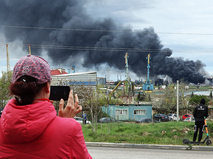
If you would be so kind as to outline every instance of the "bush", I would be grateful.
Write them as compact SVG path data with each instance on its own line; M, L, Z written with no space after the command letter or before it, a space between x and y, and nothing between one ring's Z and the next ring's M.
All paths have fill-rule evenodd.
M208 119L207 123L208 128L207 126L208 130L208 131L213 133L213 122L209 120Z
M201 95L194 95L190 98L189 103L190 104L192 105L195 104L197 105L200 104L200 101L203 97L205 100L206 104L208 104L210 100L207 96Z

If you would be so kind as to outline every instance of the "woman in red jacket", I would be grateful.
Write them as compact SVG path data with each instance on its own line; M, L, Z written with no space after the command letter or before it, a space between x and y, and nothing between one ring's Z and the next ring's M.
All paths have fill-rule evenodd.
M64 103L63 99L60 101L58 117L53 105L49 99L50 93L51 70L49 64L43 59L37 56L29 55L22 58L14 66L12 83L10 87L11 94L13 94L15 98L10 100L5 107L0 118L0 158L18 158L22 159L45 158L61 158L90 159L92 158L88 152L84 139L81 125L73 119L83 108L79 105L78 97L76 94L74 103L73 91L70 92L67 104L63 109Z

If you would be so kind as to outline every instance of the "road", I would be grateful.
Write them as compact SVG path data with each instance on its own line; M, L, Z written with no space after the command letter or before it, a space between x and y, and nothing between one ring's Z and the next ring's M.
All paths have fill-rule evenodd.
M213 151L200 151L182 150L170 150L150 149L146 149L126 148L120 148L102 147L87 147L89 152L93 158L94 159L188 159L213 158Z

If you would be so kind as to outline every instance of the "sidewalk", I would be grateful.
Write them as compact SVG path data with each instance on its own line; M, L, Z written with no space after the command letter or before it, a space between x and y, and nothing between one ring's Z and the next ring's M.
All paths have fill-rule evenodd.
M186 149L190 147L187 145L165 145L149 144L135 144L119 143L112 143L96 142L86 142L86 145L89 147L106 147L123 148L129 148L146 149L156 149L173 150L188 150ZM192 147L191 151L213 151L213 146L204 146L192 145Z

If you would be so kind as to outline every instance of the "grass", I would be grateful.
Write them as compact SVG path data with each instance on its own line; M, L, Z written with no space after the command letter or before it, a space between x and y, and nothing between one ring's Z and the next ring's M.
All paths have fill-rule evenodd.
M145 123L141 124L131 123L119 123L108 123L98 124L97 127L97 132L93 132L93 130L92 125L82 125L84 136L86 142L100 142L119 143L123 143L146 144L153 144L176 145L183 145L182 141L185 137L192 141L193 135L194 122L184 122L180 121L178 122L174 121L170 121L170 122L152 123L145 124ZM210 138L213 142L213 129L213 124L212 122L208 122L208 127ZM203 136L203 140L206 136L204 132Z

